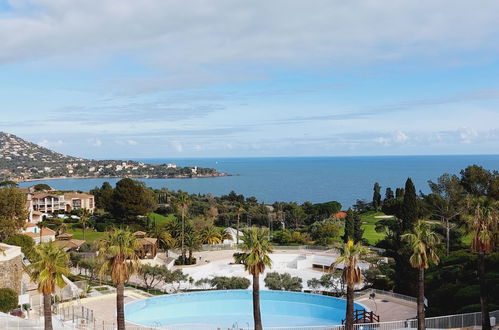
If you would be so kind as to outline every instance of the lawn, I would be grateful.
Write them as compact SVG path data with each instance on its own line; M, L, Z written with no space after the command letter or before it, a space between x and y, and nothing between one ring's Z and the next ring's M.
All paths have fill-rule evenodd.
M377 242L385 237L385 233L377 233L375 230L375 223L382 219L376 219L375 216L385 215L383 212L369 211L361 214L362 226L364 230L363 238L367 240L370 246L374 246ZM344 228L342 227L340 231L340 236L344 235Z
M90 229L85 230L86 241L87 243L91 243L99 239L104 237L106 234L105 232L96 232ZM67 230L67 233L73 234L73 238L82 240L83 238L83 232L81 228L71 228Z
M163 225L175 219L175 216L172 214L166 216L156 213L152 212L154 213L150 213L149 216L148 216L151 222L156 222L156 225Z
M375 231L375 223L381 219L374 218L377 216L386 215L382 212L368 211L368 212L361 214L362 224L362 229L364 229L364 233L363 237L369 241L369 245L375 245L377 242L385 237L385 233L379 233Z

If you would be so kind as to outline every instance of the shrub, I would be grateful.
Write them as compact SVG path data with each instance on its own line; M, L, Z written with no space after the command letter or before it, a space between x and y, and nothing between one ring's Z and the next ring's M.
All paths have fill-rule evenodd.
M264 282L266 286L271 290L299 291L303 290L302 289L302 279L298 277L293 277L288 273L280 274L276 272L271 272L266 275Z
M18 294L13 289L7 288L0 288L0 311L6 313L7 313L14 309L18 306Z
M211 286L218 290L228 290L243 289L247 289L250 285L251 283L249 279L242 277L234 277L216 276L208 282L212 285Z

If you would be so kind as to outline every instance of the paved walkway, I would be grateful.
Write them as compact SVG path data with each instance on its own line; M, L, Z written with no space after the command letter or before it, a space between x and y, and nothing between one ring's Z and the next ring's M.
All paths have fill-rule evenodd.
M371 310L376 314L380 316L380 322L396 321L416 318L417 311L417 307L416 303L394 298L390 296L380 295L382 294L377 294L375 300L369 299L369 295L362 296L355 300L355 302L359 302Z

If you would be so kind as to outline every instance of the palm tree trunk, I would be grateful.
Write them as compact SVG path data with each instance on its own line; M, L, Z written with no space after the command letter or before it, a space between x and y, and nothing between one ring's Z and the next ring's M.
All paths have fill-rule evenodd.
M261 317L260 308L260 302L259 281L259 275L257 274L253 274L253 306L254 326L254 330L263 330Z
M450 220L446 219L446 255L449 256L450 250L450 226L449 221Z
M86 238L85 231L86 227L84 222L82 226L83 235L83 239L85 242Z
M487 330L491 330L490 318L488 304L488 294L486 286L485 273L485 257L484 252L479 252L478 259L479 274L480 292L480 298L482 318L482 329Z
M51 330L53 329L52 322L51 300L51 295L49 294L45 294L43 295L43 299L44 307L43 305L44 313L44 329L47 330Z
M117 285L117 295L116 299L117 307L117 329L120 330L125 330L125 326L124 305L124 284L123 283Z
M418 330L422 330L426 329L425 325L424 294L424 268L419 268L418 281L418 287L417 308L417 309Z
M347 300L346 315L345 330L353 330L354 326L354 289L352 285L347 285Z

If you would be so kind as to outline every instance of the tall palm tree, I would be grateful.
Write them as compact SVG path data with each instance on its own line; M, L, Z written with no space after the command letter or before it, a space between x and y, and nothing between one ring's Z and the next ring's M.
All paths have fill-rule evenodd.
M201 233L201 239L202 243L213 245L211 244L220 244L222 241L221 235L219 231L216 227L212 226L207 226Z
M33 262L28 267L29 274L32 281L38 284L38 291L43 294L44 314L44 320L45 330L52 330L51 295L55 292L56 286L63 288L66 284L62 276L69 276L69 257L66 253L51 242L47 242L34 247L33 258Z
M412 267L419 269L418 282L417 313L418 325L418 330L426 329L425 324L424 297L424 270L428 268L431 263L438 264L439 258L436 252L436 248L440 241L439 236L431 230L430 226L424 220L419 220L414 227L412 233L407 233L402 236L404 240L408 242L412 251L409 261Z
M482 317L482 328L486 330L491 329L490 318L488 304L488 294L486 286L485 273L485 255L494 251L495 245L497 238L497 234L499 219L499 202L483 197L471 201L471 211L472 215L469 219L469 224L473 234L471 245L472 250L478 254L478 268L480 287L480 298Z
M250 228L250 229L243 231L243 242L241 248L244 253L236 254L235 258L237 263L241 263L245 265L245 270L249 272L253 277L253 305L254 327L255 330L263 330L260 309L259 284L259 275L263 273L266 267L272 267L272 262L269 255L272 251L271 244L268 238L268 230L255 227Z
M182 227L181 234L181 247L183 263L185 264L186 251L185 250L185 216L187 215L188 209L191 203L188 194L184 192L180 192L177 198L176 204L181 214Z
M345 330L352 330L354 327L354 287L362 282L362 275L358 264L362 256L368 252L360 243L354 244L352 240L348 240L345 244L341 252L341 256L331 265L330 270L334 270L339 263L344 263L342 274L342 279L347 287L347 304L345 320Z
M185 234L185 246L189 253L188 256L189 264L193 263L192 262L193 251L198 250L199 250L201 246L201 242L198 236L194 231L191 231Z
M79 212L80 220L82 224L83 241L84 240L86 240L85 230L88 223L90 213L89 210L84 208L85 209L80 209Z
M140 264L136 252L140 247L139 241L136 238L129 230L118 229L107 234L107 237L99 241L99 252L98 256L102 264L99 273L101 277L106 275L111 277L111 279L117 288L117 296L116 300L117 306L117 320L118 330L125 330L124 305L124 284L129 280L131 276L139 270Z

